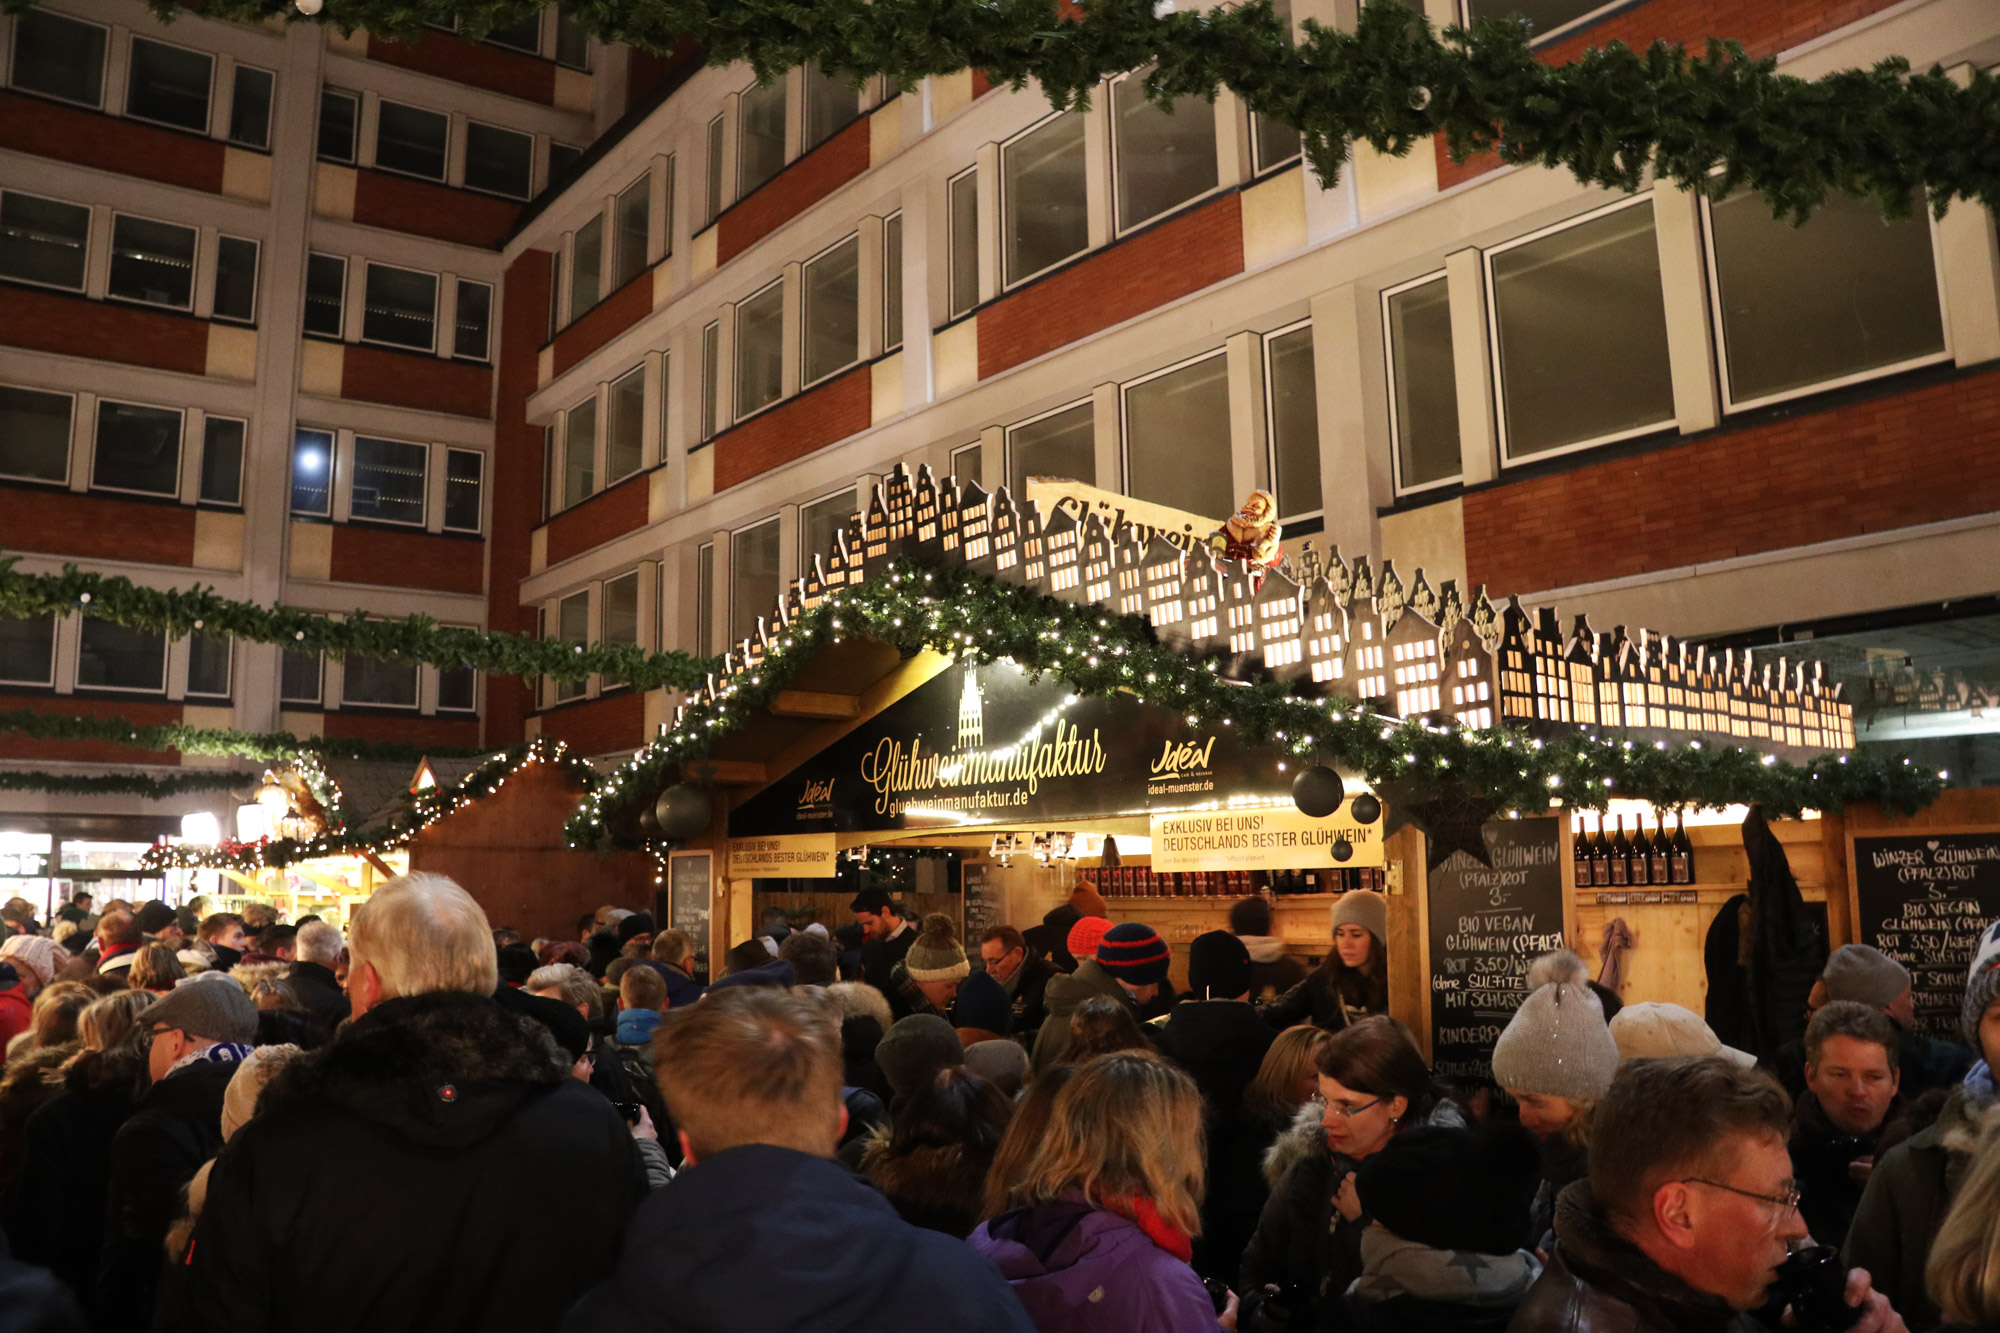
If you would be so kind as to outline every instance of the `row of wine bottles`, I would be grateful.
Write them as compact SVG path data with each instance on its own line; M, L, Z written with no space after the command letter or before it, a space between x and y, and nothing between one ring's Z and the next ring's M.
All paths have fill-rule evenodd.
M1156 873L1143 864L1080 870L1077 878L1092 882L1103 897L1198 897L1241 898L1268 892L1273 895L1338 893L1361 887L1381 892L1385 873L1378 869L1327 869L1305 870L1165 872Z
M1613 887L1692 884L1694 880L1693 849L1685 833L1683 817L1677 814L1675 830L1669 835L1662 815L1656 830L1648 833L1642 816L1635 816L1634 832L1628 839L1622 816L1617 816L1615 833L1607 838L1604 817L1599 815L1595 831L1578 830L1574 842L1575 883L1580 887Z

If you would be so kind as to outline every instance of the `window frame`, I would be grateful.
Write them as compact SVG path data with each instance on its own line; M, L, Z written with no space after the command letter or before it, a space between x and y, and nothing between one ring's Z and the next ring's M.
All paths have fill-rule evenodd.
M646 422L645 401L646 365L642 363L606 382L605 406L603 428L599 433L603 436L604 479L600 490L607 490L646 471L649 466L644 438ZM618 386L635 378L639 381L637 424L639 435L635 464L630 470L613 475L612 458L615 408L618 401Z
M359 343L421 354L435 355L438 349L438 328L442 291L441 277L437 273L369 259L363 259L364 268L362 276L362 315ZM368 335L369 292L372 275L378 269L430 278L432 286L432 297L429 321L430 337L427 345L389 341Z
M491 365L492 360L492 327L495 299L495 284L458 275L454 280L455 288L454 293L451 354L453 359ZM487 306L482 349L477 356L459 350L458 339L461 322L458 312L464 307L464 290L468 287L484 288L487 293Z
M470 163L471 144L475 129L488 131L527 140L526 177L522 193L515 194L486 185L474 184L471 180L462 178L461 184L463 189L492 197L524 202L534 197L534 183L536 144L534 135L504 126L468 118L465 127L466 151L465 158L467 171ZM447 121L447 177L450 163L450 129L448 116Z
M725 429L721 419L721 374L719 332L720 320L713 320L703 326L700 337L701 356L700 415L699 429L700 443L705 446Z
M258 300L261 294L261 274L262 242L255 238L220 233L217 240L216 261L210 279L211 288L210 319L252 328L257 326ZM250 301L250 314L246 317L220 313L216 308L216 297L222 270L222 242L237 242L249 244L253 249L254 255Z
M83 258L82 273L74 286L45 282L34 279L9 275L3 281L50 290L77 293L87 292L90 257L96 236L96 212L92 207L75 203L69 200L17 188L0 188L0 200L9 195L20 195L32 199L81 211L84 216L85 226L81 244Z
M791 74L789 69L767 86L754 81L737 96L737 132L735 146L735 201L741 201L775 179L795 160L789 153L789 139L794 119L800 110L791 96ZM745 132L748 102L754 94L778 91L784 100L781 121L783 139L780 144L780 160L770 174L753 185L747 184L745 144L749 137Z
M9 27L7 87L28 96L44 98L67 105L87 107L94 110L105 111L109 79L112 27L69 13L45 9L23 10ZM100 55L97 78L97 98L93 101L85 101L23 86L17 81L15 72L20 58L19 20L32 12L96 29L100 36Z
M448 184L452 154L452 115L434 108L392 98L378 96L375 120L376 141L372 168L413 179L426 181L436 184ZM383 164L381 160L382 124L382 107L392 106L443 119L445 125L441 167L438 175L430 176L403 168ZM360 126L357 122L357 139Z
M862 304L867 298L861 283L862 261L859 230L849 233L809 257L799 265L799 393L829 382L866 360L862 345ZM814 378L809 379L807 349L812 337L811 328L812 321L810 269L851 243L855 248L855 314L856 336L854 354L850 359ZM774 403L784 399L781 361L780 392ZM747 300L768 290L768 285ZM782 322L782 297L779 317Z
M304 425L294 422L293 439L287 462L288 474L287 518L331 521L334 509L333 496L337 470L338 433L333 429ZM298 457L302 442L300 437L307 434L325 438L327 476L325 486L326 502L323 511L303 510L297 507L298 483Z
M306 657L306 652L281 646L277 695L281 710L286 705L296 705L310 709L324 709L326 696L326 657L323 651L315 650L310 654L315 660L315 673L314 690L310 697L285 694L285 658L289 656Z
M1212 105L1194 97L1208 112L1208 128L1216 164L1216 183L1141 220L1126 223L1121 210L1119 168L1121 153L1116 98L1119 85L1143 78L1150 66L1114 76L1104 81L1109 188L1107 201L1111 218L1111 236L1114 241L1173 217L1218 193L1223 187L1221 164L1221 145L1218 141ZM1145 105L1158 109L1146 98Z
M1534 33L1530 36L1529 45L1532 50L1551 42L1558 41L1630 4L1632 0L1602 0L1592 8L1547 31ZM1472 0L1455 0L1454 7L1458 22L1469 29L1476 20L1472 13Z
M201 227L130 211L113 210L110 227L109 248L105 273L105 301L125 305L192 313L199 285L204 276L201 263ZM188 299L185 305L178 305L119 294L112 290L111 270L117 263L118 223L127 218L139 222L174 228L193 234L193 245L189 261Z
M445 532L479 534L483 532L483 526L486 491L487 454L485 450L449 445L445 450L445 497L440 516L440 530ZM451 520L450 488L452 484L451 467L452 458L460 456L472 456L479 460L479 501L474 525L469 528L453 524Z
M978 168L976 164L952 175L946 180L945 211L947 322L962 318L978 308L980 298L979 287L980 265L978 230ZM971 194L971 292L958 292L957 247L959 217L958 190L960 182L969 180Z
M8 381L0 383L0 387L65 399L68 403L68 428L64 459L63 477L56 479L32 477L0 470L0 480L35 486L67 488L75 474L78 424L78 396L76 392ZM92 446L94 454L95 420L93 415L92 430Z
M714 224L725 207L724 198L727 177L726 148L726 115L718 112L704 128L705 168L704 229Z
M1430 482L1412 485L1404 481L1400 435L1401 425L1397 407L1396 354L1389 303L1394 296L1439 281L1446 281L1449 298L1449 275L1446 269L1440 268L1415 278L1381 289L1378 298L1383 347L1393 493L1400 496L1421 494L1448 486L1463 484L1463 449L1458 471L1450 476Z
M784 390L782 364L784 349L783 324L783 290L785 279L780 275L735 303L731 311L734 324L733 350L735 363L731 368L731 426L744 421L785 401L787 396ZM778 351L780 366L777 389L773 396L750 411L743 411L742 369L745 344L741 327L745 307L774 290L779 293Z
M360 92L321 84L319 105L315 114L315 161L324 161L352 167L358 166L362 100ZM323 151L326 103L330 99L345 100L352 109L346 157L329 156Z
M554 636L558 643L588 645L590 633L591 590L587 587L554 599ZM564 704L587 698L590 692L590 678L586 676L568 682L551 676L552 698L556 704ZM583 639L577 640L568 638L563 631L564 608L579 598L583 600L584 614Z
M603 492L598 454L604 432L598 405L598 395L594 386L590 392L565 409L561 409L561 479L556 498L560 502L555 512L563 512L580 506ZM573 445L571 424L572 416L587 409L591 415L590 468L583 494L574 500L570 499L571 454Z
M217 84L216 53L133 32L129 37L126 55L126 78L121 107L123 118L200 137L208 137L215 120ZM209 62L203 126L199 129L138 114L131 110L132 96L132 82L137 66L133 50L141 42L164 48L183 51L203 57ZM231 142L225 133L224 143Z
M271 149L270 140L276 109L276 70L239 61L233 67L230 84L229 122L224 134L225 143L251 151L269 153ZM265 114L264 143L258 144L235 137L236 110L242 75L246 71L265 76L269 81Z
M635 568L621 574L607 577L601 581L599 601L600 641L606 644L624 644L643 649L646 637L645 615L646 605L640 586L640 571ZM614 586L630 583L632 589L633 637L629 640L613 639L609 622L610 602ZM629 683L622 681L613 681L600 676L600 689L628 689Z
M302 305L301 337L305 337L341 341L345 340L348 308L347 303L350 257L308 249L306 279L301 291ZM306 314L312 309L311 282L311 268L314 259L322 259L337 263L340 267L338 320L339 328L335 333L305 327Z
M845 497L855 514L862 511L855 503L856 488L851 484L804 501L797 506L797 543L799 575L803 576L810 571L814 557L826 557L829 553L828 549L814 547L808 543L808 512L826 502Z
M185 698L207 700L228 700L233 698L234 674L233 636L225 634L209 634L204 631L196 631L188 636L189 647L188 656L182 672L183 694ZM193 642L196 637L217 639L223 643L224 687L219 691L197 691L193 686Z
M741 571L736 557L738 540L741 536L769 526L778 536L782 561L782 515L774 513L763 519L730 530L730 556L727 619L729 634L724 648L730 647L750 636L736 636L735 631L739 575ZM781 568L777 576L776 596L783 597L785 582ZM772 600L754 614L760 617L765 616L776 607Z
M606 285L610 292L615 292L646 275L652 265L650 251L652 172L648 169L614 195L610 211L611 221L611 242L609 246L610 280ZM624 215L627 199L635 195L644 203L646 224L638 238L638 262L627 274L625 261L630 257L626 251L627 235Z
M1325 517L1323 458L1321 470L1321 487L1317 506L1308 510L1288 514L1284 512L1284 496L1281 484L1278 455L1279 443L1276 422L1275 378L1272 372L1273 345L1276 340L1304 330L1314 330L1312 317L1308 316L1259 335L1260 376L1265 428L1264 433L1265 460L1270 491L1281 523L1297 524ZM1315 370L1317 365L1317 339L1313 343ZM1315 404L1318 387L1315 381Z
M1228 351L1225 345L1190 355L1118 383L1118 428L1120 479L1119 493L1141 503L1159 505L1164 508L1175 507L1133 495L1133 469L1130 432L1132 415L1129 403L1131 392L1150 383L1209 361L1220 361L1222 365L1221 381L1224 392L1225 418L1233 416L1232 387L1228 370ZM1225 454L1231 473L1234 469L1233 458ZM1233 448L1233 442L1225 436L1225 448Z
M336 711L365 709L415 713L422 711L424 664L387 662L383 659L371 659L362 654L350 654L343 662L341 689ZM353 699L349 697L350 678L349 665L356 660L373 660L392 667L409 665L413 673L411 701L407 703ZM324 697L324 680L322 667L322 697Z
M1095 396L1086 395L1006 425L1003 430L1003 476L994 488L981 485L991 495L1000 487L1007 487L1017 509L1025 502L1025 494L1014 494L1015 488L1011 482L1014 474L1015 438L1017 432L1051 417L1085 407L1093 408L1093 428L1095 424ZM1121 420L1120 464L1123 468L1123 424ZM1024 474L1022 489L1024 493L1026 478ZM1122 415L1122 385L1120 407ZM1091 485L1098 484L1093 477Z
M48 665L46 677L40 680L32 680L0 676L0 685L10 691L25 689L32 690L41 689L50 691L54 688L58 666L60 629L59 618L51 613L47 617L49 621L48 650ZM26 621L36 620L43 617L6 617Z
M205 413L203 423L202 450L196 484L196 504L202 507L241 511L244 506L243 491L249 445L248 419L217 413ZM211 499L206 493L211 427L218 422L233 422L241 428L236 465L236 497L232 500Z
M1087 225L1084 245L1075 251L1034 271L1017 276L1009 273L1006 227L1008 197L1007 178L1007 153L1010 148L1049 126L1065 115L1084 113L1069 111L1055 111L998 143L996 193L1000 223L999 247L1000 291L1007 292L1023 286L1092 252L1094 248L1089 240ZM1084 131L1086 149L1085 184L1086 213L1088 209L1089 180L1088 145L1089 128L1086 123Z
M610 294L606 291L605 272L609 249L606 243L604 210L601 205L571 230L563 255L564 280L562 284L567 316L564 327L571 326L598 306ZM588 304L579 304L577 276L577 239L593 226L597 227L596 240L597 255L592 278L592 294Z
M162 695L166 694L170 670L170 655L171 645L163 631L159 635L161 643L159 685L138 686L99 684L85 684L82 680L83 658L83 636L92 620L122 629L111 621L86 615L80 618L76 643L75 661L70 674L73 687L78 693L89 694L113 693L128 695Z
M129 399L100 395L94 403L87 485L89 492L146 496L157 499L178 499L182 490L182 467L186 460L187 440L187 409ZM101 484L98 479L100 439L104 410L108 406L123 406L172 413L178 420L173 488L167 492Z
M695 655L705 660L716 656L713 645L715 544L712 540L698 544L696 552L696 579L695 614L696 620Z
M962 487L968 479L959 472L958 459L969 455L979 460L981 476L970 480L975 481L984 489L983 470L983 441L974 441L949 450L947 475Z
M349 522L419 530L425 530L431 517L428 504L431 479L431 449L428 444L381 434L366 433L358 430L353 433L349 447L346 486L349 497L347 509ZM413 520L357 513L356 489L359 484L362 464L359 455L364 441L419 450L422 456L423 483L419 490L419 516Z
M900 208L882 219L881 235L882 261L880 266L882 350L885 355L901 350L907 339L903 309L904 280L903 265L903 213ZM892 232L895 239L892 247L890 239ZM893 325L894 337L889 336Z

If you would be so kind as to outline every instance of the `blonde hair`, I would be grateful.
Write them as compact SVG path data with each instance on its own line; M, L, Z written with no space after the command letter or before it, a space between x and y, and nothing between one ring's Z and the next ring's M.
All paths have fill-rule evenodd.
M35 998L31 1005L30 1049L48 1049L75 1041L81 1014L101 996L89 987L77 981L58 981L44 988Z
M124 1040L135 1027L137 1014L158 1000L157 995L142 989L127 989L98 999L83 1010L78 1020L78 1031L85 1051L104 1051Z
M1331 1034L1311 1024L1299 1024L1281 1031L1268 1049L1257 1073L1244 1092L1244 1110L1251 1116L1283 1123L1288 1121L1298 1107L1291 1092L1303 1078L1316 1078L1318 1072L1315 1057L1319 1047Z
M167 991L186 975L173 949L166 945L152 943L143 946L137 951L128 970L128 985L143 991Z
M1016 1205L1052 1202L1069 1190L1078 1190L1099 1208L1139 1196L1150 1200L1162 1219L1188 1236L1200 1234L1199 1208L1204 1189L1202 1102L1191 1077L1150 1052L1119 1051L1088 1061L1056 1097L1049 1124L1020 1183L1011 1191Z
M658 1027L654 1041L657 1081L677 1124L698 1158L707 1158L733 1147L759 1143L832 1158L839 1137L843 1064L838 1033L824 1000L779 989L739 987L713 992L694 1005L669 1011Z
M2000 1320L2000 1106L1987 1111L1974 1162L1938 1232L1926 1268L1926 1288L1948 1324L1987 1325Z
M477 902L455 881L437 874L414 873L389 880L358 908L351 922L349 948L352 965L356 971L365 963L373 968L382 985L384 998L443 992L468 992L490 996L498 986L497 957L488 920Z

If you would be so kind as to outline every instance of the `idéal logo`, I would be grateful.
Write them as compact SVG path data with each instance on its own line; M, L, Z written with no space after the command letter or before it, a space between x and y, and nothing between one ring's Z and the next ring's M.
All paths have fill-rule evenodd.
M802 789L798 803L800 808L814 807L832 804L835 778L827 778L822 780L808 780Z
M1211 736L1203 743L1166 741L1159 756L1150 766L1150 774L1157 778L1173 778L1207 771L1216 737Z

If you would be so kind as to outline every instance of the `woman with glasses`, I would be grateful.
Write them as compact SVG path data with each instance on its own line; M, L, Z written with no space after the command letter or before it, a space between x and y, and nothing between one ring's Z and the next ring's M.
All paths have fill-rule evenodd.
M1361 1019L1328 1038L1316 1051L1318 1121L1309 1123L1303 1115L1274 1146L1267 1162L1288 1160L1240 1264L1247 1327L1303 1331L1334 1328L1345 1291L1362 1272L1361 1236L1371 1222L1360 1204L1354 1177L1359 1165L1404 1132L1421 1124L1464 1126L1463 1113L1441 1093L1406 1028L1384 1015Z

